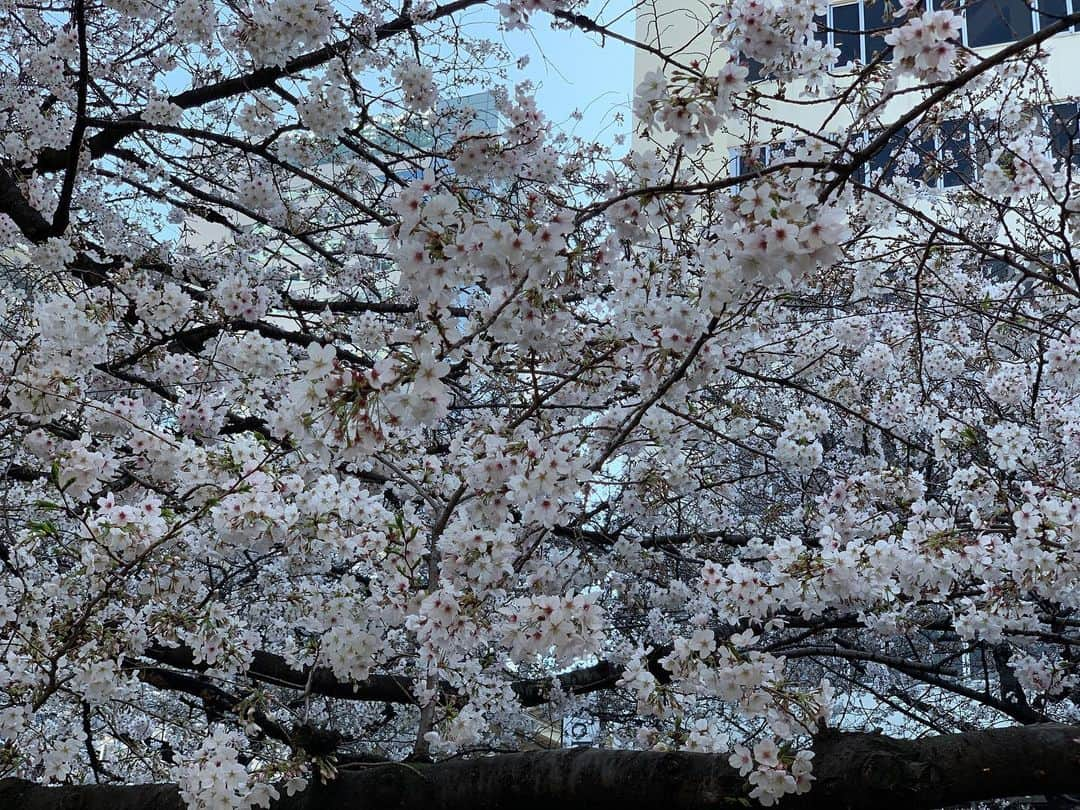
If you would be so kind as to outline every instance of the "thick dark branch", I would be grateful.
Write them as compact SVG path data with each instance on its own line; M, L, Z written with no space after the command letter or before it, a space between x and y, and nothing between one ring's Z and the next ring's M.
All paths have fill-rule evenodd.
M709 542L734 548L744 547L751 542L752 536L746 533L724 530L704 530L696 532L656 533L633 538L636 545L643 549L655 549L692 543L702 543ZM610 531L598 531L564 526L554 528L552 532L555 536L582 542L595 546L609 547L615 544L623 535L626 527Z
M267 88L281 79L321 65L343 55L357 44L350 36L288 61L282 66L265 67L246 74L173 95L167 100L183 109L197 108L213 102ZM117 126L105 126L98 134L86 140L92 160L101 157L131 133L131 128L122 124L141 120L141 112L116 121ZM38 172L54 172L66 167L69 160L69 150L46 149L42 151L37 164ZM414 27L418 22L410 15L404 14L376 28L375 39L380 42ZM456 0L434 8L424 21L437 20L480 3L484 0Z
M415 680L403 675L372 675L365 680L352 683L340 680L326 667L295 669L283 658L265 651L256 651L246 675L256 681L338 699L399 704L414 704ZM1021 707L965 685L948 676L942 666L836 646L818 645L776 650L787 657L833 657L871 661L883 664L915 680L938 687L994 709L1019 722L1029 724L1045 722L1046 717L1027 706ZM553 680L558 679L560 690L568 694L583 695L615 688L624 671L622 664L605 660L550 677L515 681L510 685L524 708L547 704L552 698ZM201 670L206 666L195 664L191 648L154 645L143 654L155 661L178 669ZM660 645L649 653L646 660L647 668L660 685L671 683L671 673L659 662L672 651L671 645ZM443 695L452 699L455 690L443 683ZM825 623L830 627L846 626L844 621ZM796 620L788 626L800 626Z
M321 312L328 310L337 313L353 313L368 312L380 314L413 314L419 311L418 305L414 303L361 301L353 300L330 300L295 298L291 296L285 296L287 305L298 312ZM448 311L452 317L468 318L472 313L471 309L464 307L449 307Z
M306 723L287 729L260 709L249 706L245 709L242 699L217 686L204 677L194 677L175 670L152 666L139 668L138 675L140 680L158 689L182 692L201 699L208 721L217 720L229 715L236 715L258 727L264 735L287 745L294 751L302 751L312 756L324 756L335 753L342 740L341 735L332 729L325 729ZM349 761L378 762L386 759L370 754L349 755Z
M51 232L51 225L38 210L30 204L19 185L15 174L0 164L0 212L8 215L23 234L33 242L44 241Z
M351 682L339 680L328 667L296 669L280 656L264 651L256 651L246 675L254 680L281 687L304 691L321 696L341 699L398 704L414 704L415 680L407 676L374 674L363 681ZM567 693L581 695L614 687L624 670L623 666L602 660L597 664L557 675L561 689ZM143 653L146 657L176 669L198 671L206 669L205 665L195 664L192 650L186 646L170 647L154 644ZM549 702L553 677L518 681L511 686L526 708ZM658 661L672 651L670 647L660 647L648 655L648 668L661 684L670 682L670 675ZM448 686L444 689L448 694L452 693Z
M583 695L602 690L613 689L625 670L623 666L607 661L601 661L594 665L573 670L556 676L563 692L575 695ZM544 704L550 701L553 678L514 682L511 687L519 697L523 706L530 707ZM668 684L672 675L659 663L660 659L668 655L673 649L669 646L662 646L649 653L646 660L648 669L660 684Z
M871 652L837 646L816 645L789 649L781 648L777 652L789 658L822 657L833 657L848 660L876 662L893 669L912 679L961 696L994 709L1019 722L1029 724L1045 722L1047 718L1030 707L1027 703L998 698L988 692L967 686L953 677L946 663L927 663Z
M87 87L89 80L89 69L86 18L83 0L75 0L73 7L73 16L76 29L79 52L79 69L77 81L77 96L75 116L70 143L67 152L67 163L56 210L53 217L52 232L55 236L62 236L66 230L70 220L70 211L83 139L87 124L86 108L87 100Z
M946 82L909 111L899 116L895 122L885 128L862 149L853 154L849 162L840 166L834 178L828 182L819 195L821 201L825 200L860 168L886 148L891 139L903 129L982 74L1050 38L1065 31L1080 20L1080 13L1074 13L1060 18L1036 32L1005 47L986 58L980 60L951 80Z
M411 704L415 702L413 695L414 682L411 678L391 675L374 675L362 682L351 683L337 679L328 667L295 669L282 657L263 651L256 651L247 675L254 680L273 685L300 690L309 690L313 694L334 698L388 703ZM155 645L147 649L144 654L155 661L178 669L197 670L206 669L205 665L195 664L192 649L185 647L167 647Z
M794 808L938 808L1000 798L1076 792L1080 785L1080 727L1055 724L1043 724L991 729L902 741L877 734L845 734L833 732L817 741L815 766L818 783L804 801L789 803Z
M213 721L237 712L242 700L203 678L189 676L179 672L158 667L147 667L139 670L138 677L147 684L159 689L186 693L200 699L206 712L208 721ZM261 711L255 711L247 718L253 722L269 737L291 745L290 736L287 731Z
M477 808L617 810L698 810L743 806L749 785L727 763L726 755L573 749L527 752L426 765L394 763L341 772L336 781L275 802L272 810L327 810L394 807L400 810L473 810ZM778 807L802 810L919 810L1000 798L1080 791L1080 728L1054 724L978 731L903 741L875 734L828 733L817 740L815 766L817 781L808 795L786 798ZM0 780L0 806L32 810L151 810L179 810L183 807L174 785L41 787L20 779Z

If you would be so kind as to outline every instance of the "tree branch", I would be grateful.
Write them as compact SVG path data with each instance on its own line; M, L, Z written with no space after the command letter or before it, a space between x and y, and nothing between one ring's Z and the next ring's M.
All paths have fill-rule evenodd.
M89 66L86 21L84 0L74 0L72 12L76 29L79 52L79 68L76 91L77 95L75 116L70 143L67 150L67 161L65 172L51 229L53 234L58 237L63 236L69 223L71 202L78 170L82 143L87 124L86 108L87 100L87 87L89 79Z
M351 682L339 680L328 667L296 669L280 656L264 651L256 651L246 675L254 680L276 686L309 692L320 696L351 700L411 705L415 703L415 680L409 676L374 674L363 681ZM568 693L581 695L613 687L624 671L622 666L606 661L557 675L562 690ZM186 646L171 647L152 645L143 653L146 657L176 669L199 671L206 669L205 665L195 664L193 651ZM524 707L538 706L549 702L553 677L517 681L511 685ZM665 646L654 650L647 659L649 669L661 684L670 682L670 674L658 663L672 648Z
M391 763L342 772L330 785L314 784L304 792L273 802L272 810L336 810L340 808L394 807L403 810L472 810L477 807L543 810L556 806L572 810L630 810L730 808L743 805L749 786L727 762L727 756L684 752L641 752L583 749L537 751L426 764ZM817 779L810 793L781 800L780 810L926 810L982 800L1080 791L1080 727L1048 724L1034 726L1002 728L910 740L896 739L876 734L828 732L816 740L814 767ZM100 785L44 787L19 779L0 780L0 806L32 810L151 810L183 810L183 806L174 784L120 786Z
M184 109L197 108L216 101L270 87L278 80L321 65L349 51L356 44L351 37L346 37L316 50L290 60L281 66L264 67L246 74L188 90L169 97L168 101ZM479 4L484 0L457 0L436 7L421 21L409 15L401 15L375 29L375 40L379 42L412 28L419 22L430 22ZM99 158L134 131L124 124L142 120L140 111L115 122L115 127L106 123L98 134L88 139L87 143L92 160ZM37 164L37 171L44 173L57 171L68 165L70 149L46 149L41 152Z

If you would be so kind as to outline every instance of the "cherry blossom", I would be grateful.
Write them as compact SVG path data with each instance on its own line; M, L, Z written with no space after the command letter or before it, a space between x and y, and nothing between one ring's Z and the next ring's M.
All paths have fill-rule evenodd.
M377 761L488 760L526 740L556 741L564 718L596 729L595 747L698 753L739 787L730 800L773 805L827 784L830 741L878 728L895 738L1077 721L1076 609L1080 606L1080 353L1075 102L1054 92L1043 26L1025 44L990 54L961 47L961 16L904 2L887 21L891 58L843 66L821 1L732 0L696 21L695 49L637 43L645 63L623 126L632 148L587 137L546 116L521 54L509 52L497 29L538 27L629 46L605 11L595 21L580 4L534 0L500 4L498 20L475 23L470 2L414 5L113 0L48 10L7 2L0 73L0 399L2 467L0 773L55 784L174 782L189 808L257 808Z

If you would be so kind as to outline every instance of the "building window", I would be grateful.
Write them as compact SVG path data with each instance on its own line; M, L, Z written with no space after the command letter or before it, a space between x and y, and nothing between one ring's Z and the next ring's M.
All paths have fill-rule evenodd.
M864 49L864 62L869 63L881 53L885 59L891 59L891 47L885 44L885 37L896 24L896 10L889 0L875 0L863 3L863 25L866 32L863 45Z
M1068 15L1080 9L1080 0L997 0L970 0L964 11L966 35L965 45L972 48L1002 44L1022 39ZM1078 26L1068 26L1065 31L1076 31ZM947 7L940 3L938 7Z
M757 82L769 78L763 71L763 64L755 59L743 57L739 63L748 69L747 81L752 82Z
M861 182L887 182L899 176L922 181L927 188L951 188L967 186L974 182L982 165L991 157L994 147L987 137L994 127L988 120L977 122L971 119L950 119L942 122L929 137L913 138L906 127L890 137L889 141L869 159L858 176ZM1080 102L1067 100L1036 111L1043 121L1043 131L1050 142L1051 156L1062 170L1068 162L1080 171ZM853 144L856 149L865 148L881 131L877 130L854 137Z
M830 6L827 27L827 35L818 39L832 45L840 51L837 64L843 66L856 60L866 65L879 56L885 59L891 58L890 49L884 41L888 31L899 22L895 0L862 0L862 2L842 3Z
M1076 101L1067 101L1053 105L1045 110L1043 117L1052 152L1055 159L1063 164L1071 162L1073 166L1080 167L1080 109Z
M926 188L944 189L967 186L976 180L979 169L991 156L994 146L987 135L995 130L991 121L963 118L943 121L936 129L925 128L914 135L908 126L891 135L887 142L865 162L855 176L859 183L884 183L900 177L921 181ZM1065 100L1034 112L1042 118L1044 135L1050 140L1051 153L1059 168L1070 162L1075 167L1074 174L1080 176L1080 101ZM792 159L799 147L805 144L805 139L729 149L730 176L749 174L780 162ZM851 142L852 152L864 149L883 131L879 129L853 134Z
M729 150L730 170L730 176L737 176L754 172L783 161L792 159L799 148L805 144L805 138L791 141L744 148L733 148Z
M914 138L909 128L905 127L889 137L885 145L876 152L862 168L860 180L865 183L886 183L898 177L922 181L929 187L940 186L941 144L934 136ZM878 129L856 139L860 149L865 147L881 133Z
M815 38L824 43L834 45L840 52L837 63L841 66L857 61L866 65L876 58L891 59L891 48L884 43L888 31L902 21L898 16L898 7L895 0L863 0L859 2L839 3L830 6L827 21L816 17L821 28Z
M899 16L899 7L896 0L860 0L831 4L826 18L814 18L818 25L814 37L820 42L834 46L840 51L837 64L843 66L856 61L867 65L880 54L885 59L892 58L884 39L889 29L918 15L924 5L920 2L903 20ZM967 47L991 46L1021 39L1065 16L1080 10L1080 0L966 0L928 0L927 5L934 8L964 8L966 42ZM1071 26L1068 31L1078 30L1078 26Z
M841 52L836 64L843 65L863 60L861 48L862 37L861 2L848 4L832 6L830 10L831 14L830 26L832 38L832 45Z
M890 59L889 48L883 41L888 29L896 25L896 0L860 0L856 2L842 2L830 6L826 15L814 16L813 37L820 43L836 47L840 52L837 64L843 66L855 61L866 64L878 54L883 53L885 59ZM763 72L761 63L743 56L741 63L749 69L748 80L754 82L771 78Z
M969 122L963 119L944 121L939 129L938 142L939 169L942 187L949 188L969 184L974 180L974 162L972 148L971 128Z
M1031 35L1034 29L1033 16L1029 4L1024 0L975 0L967 6L965 11L967 38L967 45L974 48L1014 41Z
M1080 9L1080 0L1038 0L1038 20L1040 29L1047 27L1062 18ZM1076 30L1076 26L1069 26L1064 30L1069 31Z

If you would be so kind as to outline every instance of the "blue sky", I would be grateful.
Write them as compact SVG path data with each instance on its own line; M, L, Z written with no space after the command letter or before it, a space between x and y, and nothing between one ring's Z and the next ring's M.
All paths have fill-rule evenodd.
M499 13L494 9L498 0L489 0L490 4L469 9L458 18L472 35L500 41L514 57L529 56L529 64L521 71L511 66L509 71L513 84L525 78L535 82L539 106L552 121L566 130L587 139L598 139L611 146L617 134L629 136L630 108L632 97L634 48L606 37L602 45L600 35L573 28L568 30L551 30L551 15L539 11L532 18L533 29L528 31L499 31ZM590 0L582 12L592 19L608 26L621 35L633 38L635 21L634 0ZM190 77L178 68L166 77L164 91L173 93L187 87ZM626 118L622 124L614 124L612 115L621 110ZM584 117L578 122L571 117L574 110L580 110ZM347 10L351 3L336 0L336 4Z
M609 39L601 46L600 35L577 30L551 30L549 14L539 13L532 17L533 31L497 32L494 25L495 12L486 8L476 23L492 26L492 37L500 40L517 57L528 55L529 63L522 72L512 68L511 73L532 80L537 86L538 105L553 122L586 139L598 139L610 145L617 133L629 135L630 105L632 96L634 52L631 46ZM617 33L630 37L634 34L634 3L629 0L592 0L583 11L587 16L602 23L616 22L611 26ZM621 110L626 118L621 125L613 124L612 115ZM576 108L583 113L583 120L575 121L571 116Z

